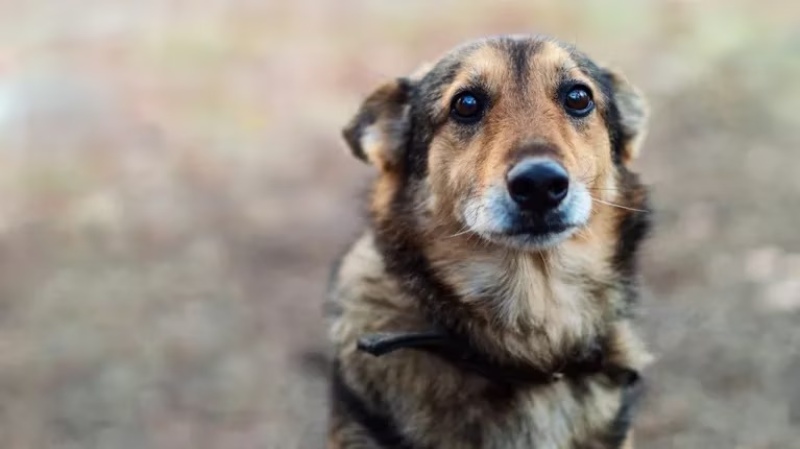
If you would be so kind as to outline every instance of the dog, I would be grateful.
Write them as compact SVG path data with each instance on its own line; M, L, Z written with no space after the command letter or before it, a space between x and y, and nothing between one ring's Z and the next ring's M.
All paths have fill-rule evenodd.
M631 421L642 391L641 371L652 359L631 324L640 285L636 253L649 230L650 214L647 191L631 167L645 132L647 109L640 93L615 71L600 66L573 47L546 36L496 36L463 44L414 74L386 82L367 97L342 134L354 156L378 168L369 199L370 226L338 262L332 273L328 301L332 305L330 335L335 348L327 445L329 449L541 448L632 448Z

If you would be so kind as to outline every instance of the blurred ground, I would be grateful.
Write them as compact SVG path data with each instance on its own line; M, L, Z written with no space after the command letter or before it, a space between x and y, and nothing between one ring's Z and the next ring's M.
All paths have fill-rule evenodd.
M659 229L647 249L645 268L649 291L640 320L659 359L650 372L651 391L638 424L637 441L642 448L800 448L800 117L800 6L775 0L749 1L481 2L273 1L0 1L0 445L4 448L320 448L324 430L326 386L302 355L325 350L321 304L329 262L357 231L361 222L359 198L370 171L346 155L338 134L362 95L386 77L404 74L464 39L487 34L534 31L554 34L617 66L648 94L653 106L652 131L639 166L654 187Z

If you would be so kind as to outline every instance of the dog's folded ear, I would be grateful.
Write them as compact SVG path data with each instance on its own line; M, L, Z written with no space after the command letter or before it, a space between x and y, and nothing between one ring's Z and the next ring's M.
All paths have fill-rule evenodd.
M371 163L383 171L390 171L396 168L401 161L402 152L407 142L410 130L409 109L409 101L411 86L411 81L406 78L400 78L384 84L371 93L362 104L357 114L347 125L343 131L343 136L354 155L363 161Z
M606 75L614 94L614 100L617 110L619 134L617 138L617 146L615 150L619 152L621 161L625 164L629 164L638 156L641 143L646 133L647 121L649 113L647 105L639 90L630 84L617 70L606 69Z

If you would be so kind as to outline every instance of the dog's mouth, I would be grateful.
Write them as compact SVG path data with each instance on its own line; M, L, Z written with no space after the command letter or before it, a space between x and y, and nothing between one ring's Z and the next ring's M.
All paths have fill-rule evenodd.
M504 232L483 232L478 234L493 242L523 249L546 249L557 245L566 240L579 230L580 226L572 224L556 224L558 225L536 226L532 227L526 226L520 226Z
M523 215L516 217L509 229L499 233L506 236L521 236L538 238L547 235L563 233L579 226L579 224L568 223L564 219L563 214L552 214L555 216L537 217L532 217Z
M465 227L473 233L490 242L525 250L545 249L558 245L572 236L587 224L591 213L591 198L585 189L573 188L560 207L541 213L533 213L521 210L500 191L489 191L481 198L467 204L463 219Z

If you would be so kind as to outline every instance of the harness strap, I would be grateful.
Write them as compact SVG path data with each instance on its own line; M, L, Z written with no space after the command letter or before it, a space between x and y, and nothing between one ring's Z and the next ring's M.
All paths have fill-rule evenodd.
M615 377L626 368L612 366L605 363L603 352L600 348L588 354L566 361L555 371L545 371L533 366L523 364L501 363L491 359L471 345L468 340L440 331L427 331L429 332L389 333L381 333L369 334L359 339L357 345L358 349L378 357L402 349L413 349L428 352L444 359L467 371L475 373L494 382L516 385L527 385L546 384L558 381L564 378L578 378L603 372Z

